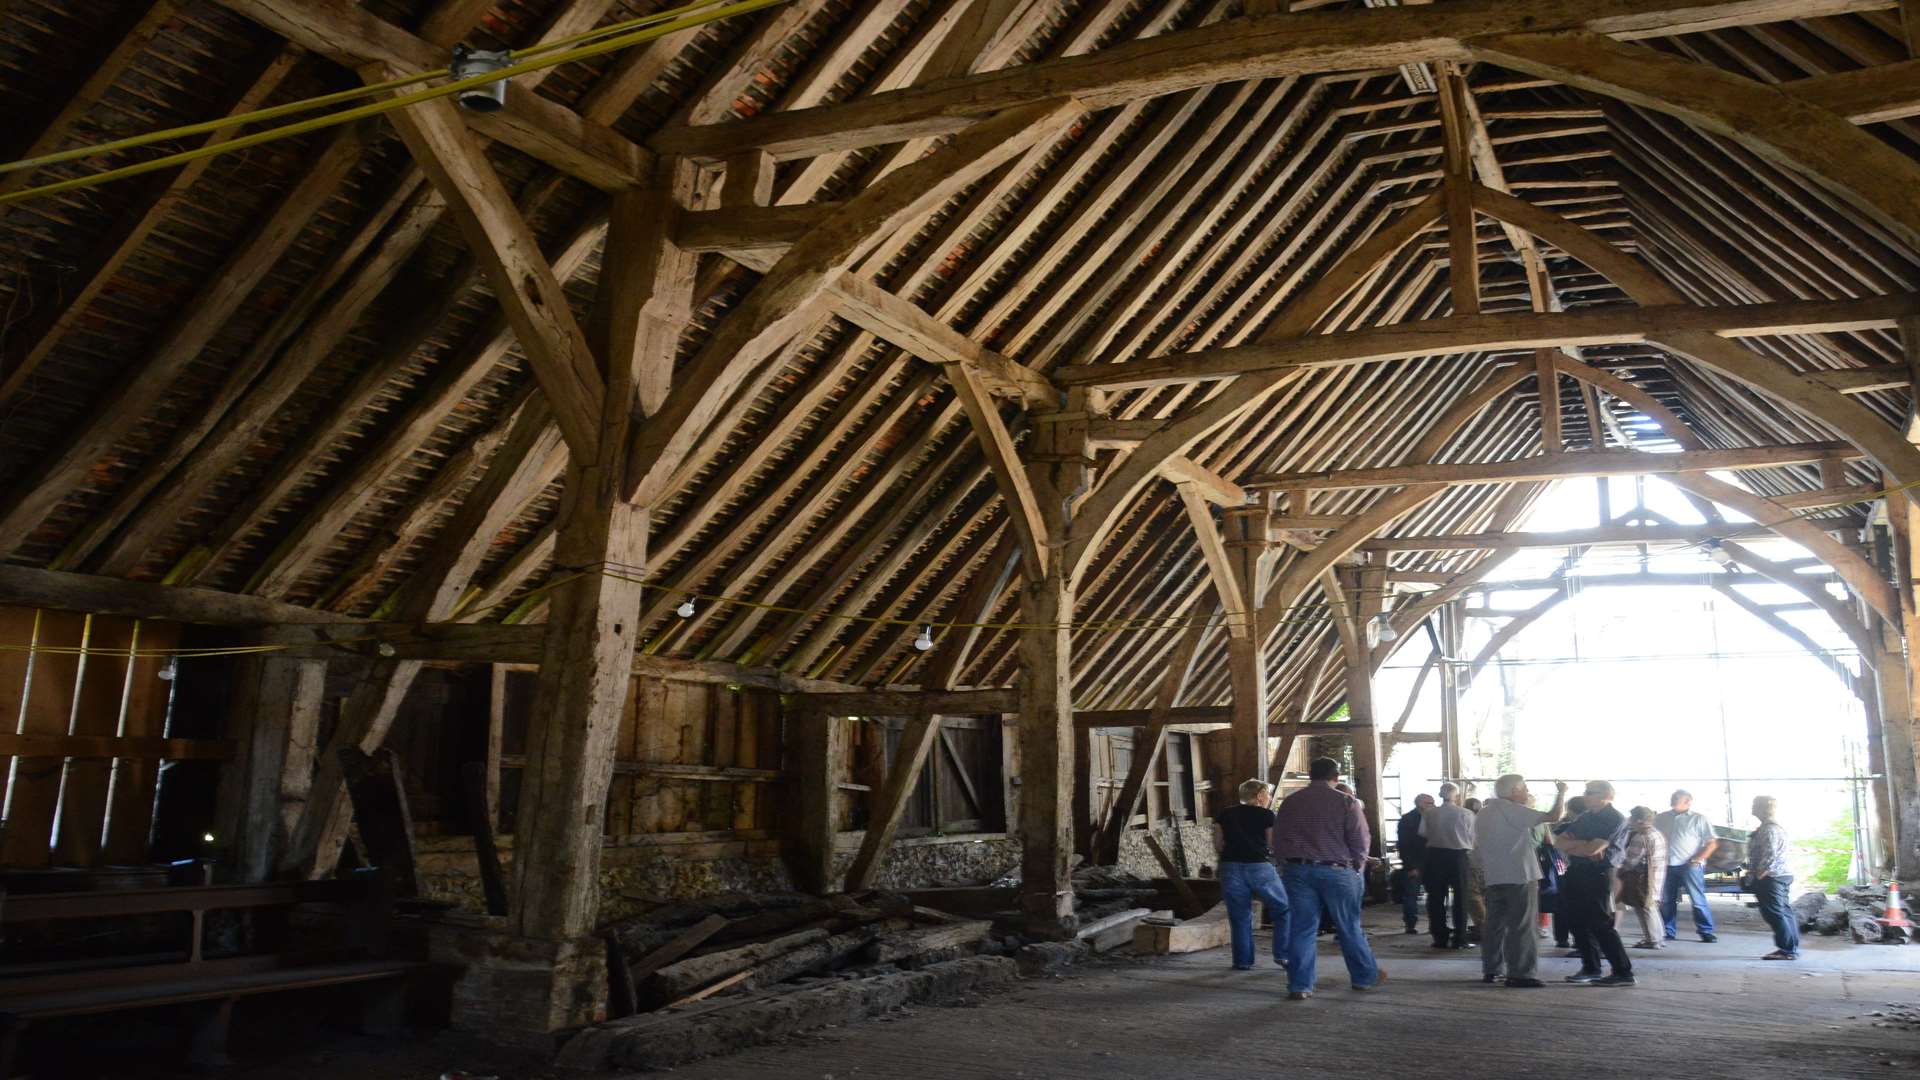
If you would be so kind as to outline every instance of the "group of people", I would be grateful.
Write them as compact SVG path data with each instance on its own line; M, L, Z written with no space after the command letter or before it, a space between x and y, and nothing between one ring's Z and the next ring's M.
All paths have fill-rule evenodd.
M1669 811L1616 809L1612 784L1591 780L1579 797L1567 798L1567 784L1557 781L1553 804L1541 811L1523 776L1511 773L1497 779L1493 798L1480 805L1453 784L1442 784L1437 799L1422 793L1399 823L1399 852L1406 874L1401 903L1408 934L1418 933L1419 896L1424 886L1429 931L1437 949L1481 948L1483 981L1515 988L1538 988L1539 940L1550 935L1582 962L1568 983L1631 987L1637 980L1619 928L1631 915L1642 933L1633 949L1660 949L1675 938L1679 896L1685 892L1700 941L1717 941L1704 886L1704 869L1719 842L1707 817L1692 810L1689 792L1674 791ZM1271 786L1257 779L1240 784L1239 803L1215 815L1222 895L1230 923L1234 969L1253 968L1252 903L1262 900L1274 927L1273 960L1288 971L1289 999L1302 1000L1314 991L1316 939L1325 920L1333 925L1354 990L1371 990L1385 978L1358 923L1371 838L1362 805L1338 780L1338 763L1325 757L1311 762L1308 785L1273 807ZM1750 836L1745 888L1755 895L1776 942L1767 960L1796 960L1799 946L1797 919L1788 906L1787 834L1775 819L1776 801L1763 795L1752 806L1761 824Z
M1661 949L1677 937L1678 901L1684 891L1701 942L1718 940L1704 887L1704 869L1719 842L1707 817L1691 809L1691 793L1674 791L1667 812L1639 806L1624 815L1613 806L1615 791L1606 781L1588 782L1582 795L1568 798L1561 782L1551 808L1537 811L1524 777L1511 773L1496 780L1494 797L1481 807L1450 783L1440 787L1438 800L1423 794L1399 823L1400 853L1408 875L1401 899L1408 933L1417 933L1418 897L1424 885L1429 927L1436 948L1469 948L1478 933L1484 980L1519 987L1537 987L1537 937L1551 936L1582 963L1569 982L1624 986L1635 984L1632 961L1619 932L1631 917L1642 934L1632 949ZM1746 881L1774 935L1776 948L1765 960L1794 960L1800 947L1797 920L1787 903L1792 877L1786 863L1786 834L1775 818L1777 801L1762 795L1752 805L1760 824L1750 837Z

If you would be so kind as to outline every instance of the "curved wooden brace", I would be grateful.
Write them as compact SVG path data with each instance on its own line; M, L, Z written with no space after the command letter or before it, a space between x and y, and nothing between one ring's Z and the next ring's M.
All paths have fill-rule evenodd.
M1732 602L1823 662L1864 705L1868 704L1871 684L1851 670L1837 657L1822 649L1806 634L1774 613L1739 593L1730 582L1716 582L1713 587Z
M1506 35L1469 41L1466 45L1476 57L1507 68L1570 85L1673 116L1698 129L1733 140L1766 159L1809 176L1913 246L1920 247L1920 164L1833 111L1816 106L1786 91L1732 73L1585 30Z
M1818 585L1804 580L1789 568L1758 555L1742 545L1729 541L1721 546L1736 561L1749 567L1763 577L1793 590L1821 609L1849 638L1864 659L1876 655L1876 645L1865 624L1850 611L1848 603L1837 598Z
M1718 370L1782 404L1825 424L1856 445L1899 483L1920 483L1920 452L1868 408L1802 374L1728 340L1705 332L1679 332L1666 335L1671 350ZM1645 305L1684 304L1690 301L1651 270L1582 227L1554 213L1482 186L1475 186L1475 207L1488 215L1517 226L1554 245L1612 281L1638 303Z
M1395 520L1437 496L1447 488L1444 484L1422 484L1403 487L1380 499L1313 549L1292 562L1261 605L1259 624L1264 636L1269 636L1310 585L1359 546Z
M1208 401L1174 418L1139 445L1077 509L1066 547L1064 569L1075 583L1118 521L1121 513L1158 472L1162 463L1191 449L1194 444L1298 378L1299 372L1279 371L1237 379ZM1421 233L1442 220L1445 200L1437 193L1414 206L1344 256L1287 307L1260 340L1276 340L1308 334L1332 306Z
M1668 477L1674 486L1698 498L1732 508L1798 544L1830 566L1879 613L1891 620L1898 609L1897 594L1863 557L1803 517L1768 499L1704 473ZM1588 365L1564 357L1555 364L1560 372L1595 386L1631 404L1656 421L1677 442L1692 449L1700 446L1698 438L1653 396L1640 387Z
M1469 665L1466 676L1470 679L1476 675L1520 632L1537 621L1559 604L1569 599L1570 594L1563 581L1560 588L1538 602L1532 607L1516 614L1494 634Z

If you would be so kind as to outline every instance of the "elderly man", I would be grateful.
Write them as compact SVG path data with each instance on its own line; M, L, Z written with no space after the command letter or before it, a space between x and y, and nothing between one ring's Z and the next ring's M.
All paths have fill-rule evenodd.
M1695 927L1702 942L1716 942L1715 925L1704 888L1704 866L1719 843L1707 816L1691 811L1692 795L1684 789L1674 791L1670 800L1671 809L1655 816L1654 827L1665 841L1667 867L1659 903L1665 941L1675 940L1679 895L1683 889L1688 897Z
M1402 900L1404 921L1407 935L1417 934L1421 890L1421 876L1428 844L1420 834L1420 825L1425 812L1436 804L1432 795L1422 793L1415 798L1415 808L1399 818L1397 829L1398 851L1405 877Z
M1772 930L1776 949L1762 958L1766 960L1796 960L1800 941L1797 915L1789 905L1790 887L1794 879L1786 860L1788 839L1786 831L1776 820L1777 800L1765 795L1754 798L1752 812L1761 824L1750 835L1748 843L1749 885L1755 896L1762 915Z
M1628 831L1627 818L1612 806L1615 791L1610 783L1595 780L1587 783L1584 795L1587 811L1557 831L1553 842L1568 858L1569 867L1560 889L1582 965L1580 971L1566 979L1570 982L1610 986L1635 986L1631 961L1615 928L1610 906L1615 872L1623 860ZM1603 974L1599 964L1603 954L1611 967L1611 974Z
M1378 968L1359 921L1365 869L1371 837L1359 800L1335 789L1340 765L1328 757L1311 761L1308 786L1287 797L1279 806L1273 836L1275 854L1281 865L1285 891L1292 905L1288 921L1287 965L1289 1000L1310 998L1315 986L1316 940L1324 911L1332 920L1354 991L1372 991L1386 975Z
M1474 845L1474 817L1458 803L1460 792L1456 785L1448 783L1439 787L1439 803L1423 811L1419 834L1428 843L1423 871L1430 930L1435 948L1465 949L1470 946L1467 923L1467 895L1470 853ZM1449 898L1452 904L1453 924L1450 931L1448 920Z
M1534 930L1538 914L1537 882L1541 875L1534 833L1536 827L1558 819L1568 785L1556 781L1556 798L1551 808L1544 812L1531 809L1532 796L1522 775L1507 773L1496 780L1495 795L1476 815L1473 864L1485 880L1487 918L1481 934L1483 981L1491 984L1504 977L1508 988L1538 988L1544 985L1536 976L1539 943Z

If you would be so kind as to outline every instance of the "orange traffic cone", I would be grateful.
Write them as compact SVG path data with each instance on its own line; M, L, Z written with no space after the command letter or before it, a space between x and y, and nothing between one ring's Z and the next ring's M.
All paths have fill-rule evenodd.
M1904 944L1911 941L1914 936L1915 925L1907 914L1905 905L1900 894L1900 884L1898 880L1889 880L1885 912L1880 920L1883 941L1894 940Z

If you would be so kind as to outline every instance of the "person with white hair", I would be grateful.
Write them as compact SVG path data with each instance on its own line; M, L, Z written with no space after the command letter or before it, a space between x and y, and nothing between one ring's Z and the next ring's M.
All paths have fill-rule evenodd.
M1496 780L1495 795L1476 814L1473 864L1485 881L1486 919L1481 935L1483 982L1494 983L1504 978L1508 988L1538 988L1544 985L1537 977L1538 941L1534 928L1538 912L1537 880L1541 877L1534 829L1559 817L1568 785L1556 781L1556 799L1547 812L1531 809L1532 796L1521 774L1506 774Z
M1554 843L1568 857L1569 869L1562 883L1562 897L1582 964L1579 972L1567 978L1569 982L1609 986L1634 986L1633 966L1615 926L1610 905L1616 872L1623 859L1628 836L1627 818L1612 806L1615 788L1607 781L1588 781L1584 795L1587 811L1556 833ZM1603 955L1612 969L1610 974L1603 973L1599 964Z
M1756 898L1761 914L1772 930L1776 949L1762 958L1766 960L1796 960L1800 942L1798 917L1789 904L1790 887L1794 879L1787 862L1787 832L1776 820L1777 799L1763 795L1753 799L1752 814L1762 823L1750 835L1748 843L1749 870L1746 885Z
M1469 855L1474 845L1474 817L1459 804L1461 793L1457 785L1445 782L1438 790L1438 803L1423 812L1418 834L1428 842L1423 875L1427 896L1429 927L1435 948L1469 949L1466 894L1469 870ZM1453 923L1450 930L1448 921L1449 899L1452 907Z

